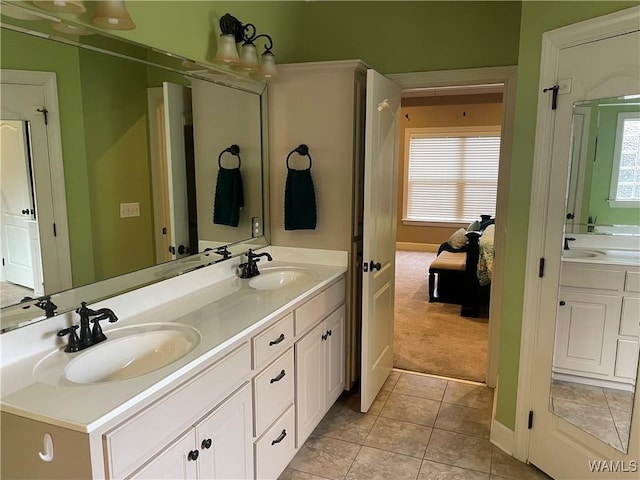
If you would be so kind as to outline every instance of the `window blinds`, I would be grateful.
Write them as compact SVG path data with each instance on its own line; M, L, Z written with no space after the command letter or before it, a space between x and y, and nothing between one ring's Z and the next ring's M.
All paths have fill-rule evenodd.
M436 137L419 134L411 134L409 144L408 186L406 219L416 221L449 222L467 223L477 219L482 214L495 216L500 145L500 135Z

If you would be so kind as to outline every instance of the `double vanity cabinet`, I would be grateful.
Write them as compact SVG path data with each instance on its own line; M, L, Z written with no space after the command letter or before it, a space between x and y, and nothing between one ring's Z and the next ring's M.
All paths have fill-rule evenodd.
M97 427L76 425L70 428L60 421L49 422L40 415L21 416L3 400L2 478L26 478L245 479L276 479L344 389L345 355L345 284L343 267L311 284L307 291L299 286L279 309L273 292L249 293L254 304L242 308L260 310L267 304L274 313L229 338L215 354L192 369L185 368L185 373L129 407L125 402L105 421L96 422ZM91 387L71 386L62 394L75 401L92 402ZM225 327L221 325L214 329L220 334ZM135 383L135 378L124 381Z
M640 268L636 265L583 261L563 260L561 269L554 366L556 378L599 386L622 388L626 385L632 390L635 383L638 363L640 332Z

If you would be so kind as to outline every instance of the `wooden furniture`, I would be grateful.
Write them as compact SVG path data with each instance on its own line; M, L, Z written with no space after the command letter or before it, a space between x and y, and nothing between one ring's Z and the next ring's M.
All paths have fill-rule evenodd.
M360 373L360 353L356 347L360 340L363 207L364 135L366 80L366 65L358 61L334 61L278 65L279 81L268 84L270 205L271 245L349 251L349 262L346 284L345 340L347 348L345 380L346 388L350 388ZM313 161L311 172L315 188L317 211L317 226L315 230L284 230L284 195L287 170L285 163L288 153L301 144L307 145ZM310 165L307 158L294 155L290 159L290 168L303 169Z
M461 303L461 316L470 317L478 317L480 305L487 301L489 286L480 286L477 276L479 256L479 242L482 232L467 232L467 244L461 249L452 249L448 243L444 242L440 247L438 255L429 268L429 302Z

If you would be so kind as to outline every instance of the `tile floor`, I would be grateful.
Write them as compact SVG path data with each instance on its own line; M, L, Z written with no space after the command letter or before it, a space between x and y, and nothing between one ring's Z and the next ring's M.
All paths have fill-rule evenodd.
M493 391L488 387L415 374L393 371L367 414L359 413L359 395L345 392L327 414L282 474L279 480L446 480L502 480L507 479L528 480L549 479L546 475L531 465L521 463L490 444L489 438Z
M551 391L550 409L557 415L606 443L623 452L627 452L634 393L621 390L591 386L573 382L553 380Z

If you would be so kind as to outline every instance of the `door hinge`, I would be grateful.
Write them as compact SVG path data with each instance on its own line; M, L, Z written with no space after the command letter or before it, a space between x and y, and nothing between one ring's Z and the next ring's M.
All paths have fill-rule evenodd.
M2 266L5 266L5 260L6 259L2 258Z
M533 426L533 415L534 415L533 411L529 411L528 418L528 429L531 430Z
M53 227L53 236L55 237L57 236L57 232L56 225L54 222Z
M43 108L37 108L37 112L42 113L44 117L44 122L46 126L48 123L48 109L45 107L41 107Z
M539 263L539 276L541 279L544 275L545 260L544 258L540 258Z
M546 92L552 91L552 107L551 105L552 110L556 110L557 108L557 102L558 90L560 89L560 85L554 85L554 86L546 88L543 89L543 93L548 93Z

